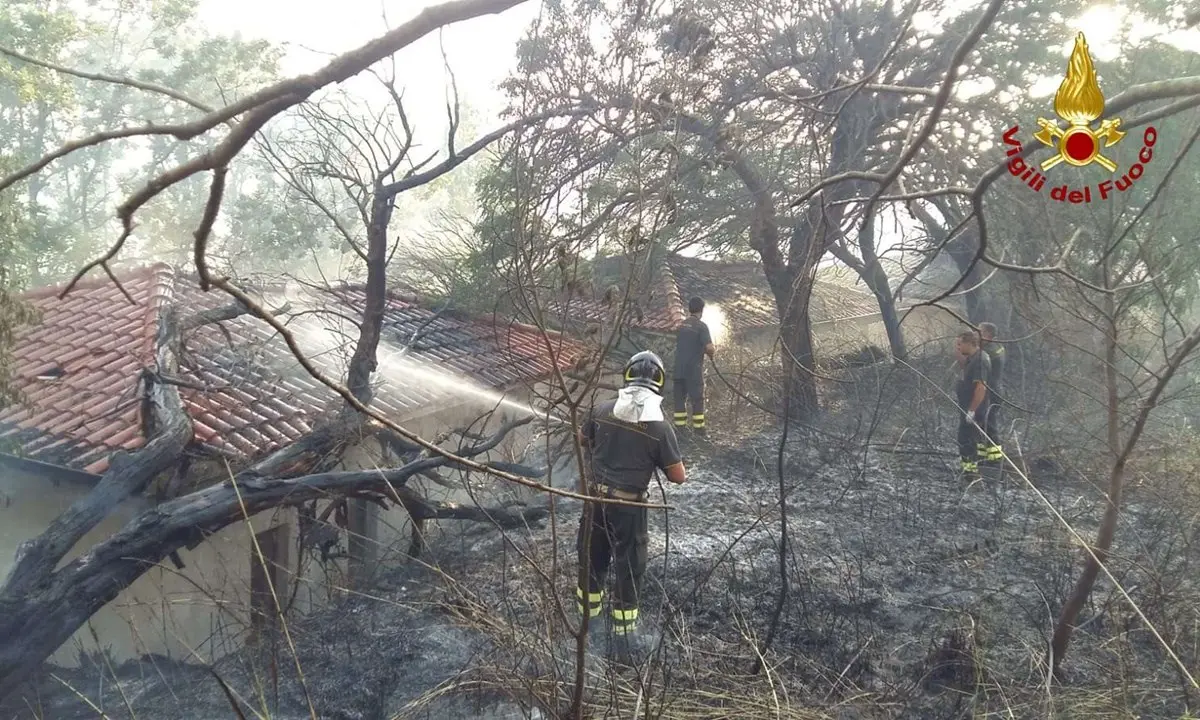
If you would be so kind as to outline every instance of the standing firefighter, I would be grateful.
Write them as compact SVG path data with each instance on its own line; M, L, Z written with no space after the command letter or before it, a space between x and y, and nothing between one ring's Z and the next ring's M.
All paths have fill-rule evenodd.
M979 327L982 348L988 356L990 363L990 369L987 380L988 390L986 417L984 431L986 435L978 445L979 460L988 465L999 464L1003 458L1002 447L999 443L999 418L1001 385L1005 361L1005 350L1002 344L995 342L996 326L989 322L982 322Z
M980 350L980 341L974 331L965 331L957 337L955 347L962 372L956 387L957 402L962 413L960 417L957 436L962 472L969 479L975 479L978 473L977 456L981 436L979 430L981 424L985 422L987 403L990 362L988 355Z
M684 483L686 475L675 433L665 420L661 406L665 375L661 359L652 352L640 352L631 357L624 369L624 386L617 398L596 406L585 416L579 435L588 457L588 492L593 496L645 503L654 471L661 468L671 483ZM605 580L610 564L615 564L615 596L611 612L613 633L617 636L619 652L627 657L644 652L640 636L635 634L638 619L639 593L647 562L648 516L646 507L585 502L577 540L580 568L586 568L587 587L577 587L578 611L595 619L601 612Z
M704 356L714 357L715 350L709 328L701 319L705 304L700 297L692 297L688 304L689 315L678 331L675 353L674 380L674 425L678 428L687 427L689 418L687 404L690 399L691 406L691 427L699 436L707 433L704 406Z

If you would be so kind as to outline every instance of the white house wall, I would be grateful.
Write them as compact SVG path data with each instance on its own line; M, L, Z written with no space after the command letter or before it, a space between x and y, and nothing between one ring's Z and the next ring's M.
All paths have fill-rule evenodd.
M172 657L209 660L236 646L248 624L251 525L264 528L276 521L277 513L263 513L251 523L233 524L193 550L179 551L186 568L177 571L168 559L146 573L98 613L51 657L53 662L68 666L78 666L80 650L93 654L98 647L92 631L116 663L150 652ZM0 466L0 576L8 576L19 543L38 535L69 505L89 491L88 485L54 481L37 474ZM88 534L73 549L66 560L73 559L99 541L105 539L151 505L146 502L126 502Z

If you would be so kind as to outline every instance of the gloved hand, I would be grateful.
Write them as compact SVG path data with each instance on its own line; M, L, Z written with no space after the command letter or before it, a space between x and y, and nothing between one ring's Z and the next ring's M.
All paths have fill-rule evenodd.
M964 411L964 416L967 422L974 424L977 422L976 417L974 412L968 411Z

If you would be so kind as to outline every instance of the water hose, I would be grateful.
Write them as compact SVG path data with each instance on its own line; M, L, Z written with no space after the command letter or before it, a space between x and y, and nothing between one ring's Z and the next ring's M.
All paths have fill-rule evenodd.
M658 614L658 624L660 631L658 641L655 646L654 655L661 656L665 632L664 611L667 603L666 588L666 580L668 576L670 544L669 511L666 506L667 500L660 473L656 467L654 471L654 478L658 486L662 498L664 522L664 545L663 576L663 595L659 605Z

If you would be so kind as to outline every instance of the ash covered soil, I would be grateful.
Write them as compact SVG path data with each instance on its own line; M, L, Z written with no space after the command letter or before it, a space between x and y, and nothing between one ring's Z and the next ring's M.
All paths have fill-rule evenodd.
M967 487L944 456L839 451L801 438L786 450L788 593L766 662L793 706L828 709L830 718L951 718L996 700L1011 709L1022 694L1044 693L1043 657L1051 623L1071 587L1081 555L1068 533L1024 480L1011 474ZM556 601L571 612L575 582L574 545L579 503L560 499L552 519L520 532L447 522L431 532L421 564L394 559L377 587L334 608L289 622L296 660L282 640L275 664L248 653L224 658L212 670L159 657L126 663L113 673L60 669L39 684L40 696L4 707L3 717L96 718L82 695L111 718L167 719L233 718L227 693L277 720L316 716L338 720L390 718L527 718L524 698L568 678L566 626L554 619ZM691 468L687 485L665 488L669 514L653 510L644 623L664 638L662 661L651 680L678 688L728 682L732 689L754 668L754 641L763 640L780 599L779 436L767 433L736 447L691 444L684 452ZM1151 690L1132 701L1142 717L1179 717L1177 679L1167 658L1102 578L1081 620L1064 686L1104 690L1132 661ZM1094 537L1100 495L1094 488L1050 473L1031 471L1033 485L1086 539ZM1145 554L1151 534L1166 522L1157 502L1133 488L1117 539ZM553 484L570 488L575 478L561 471Z

